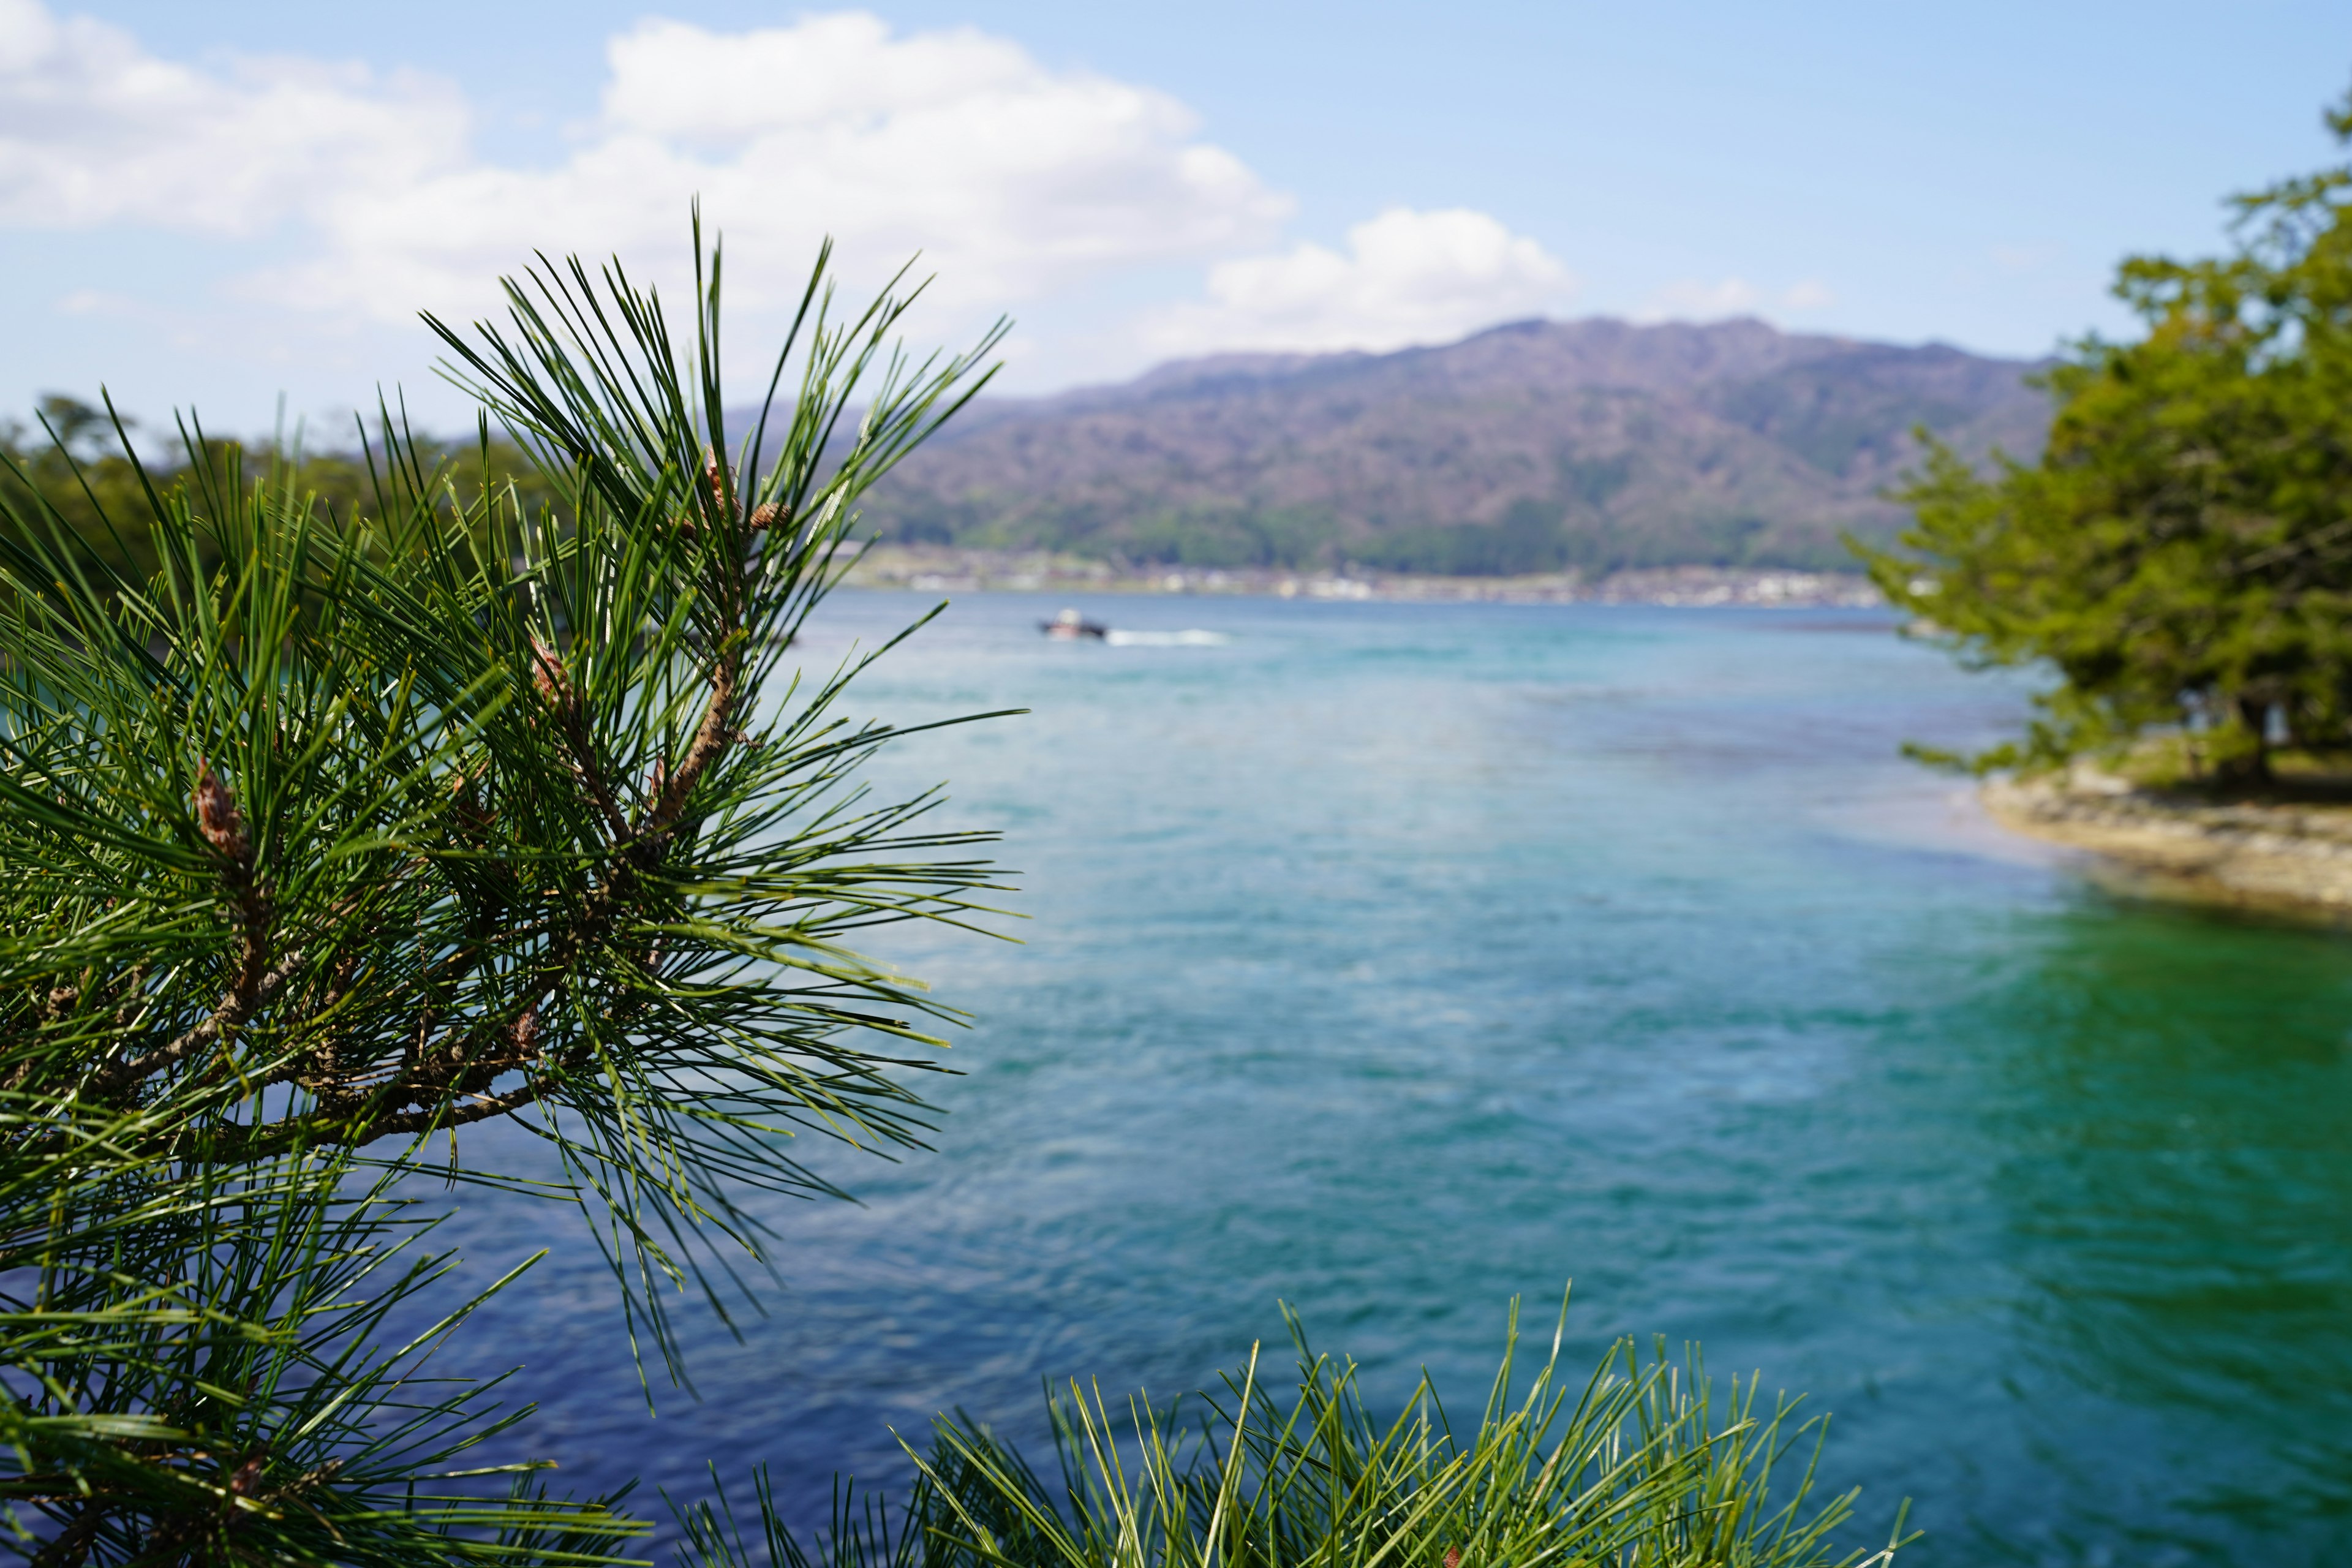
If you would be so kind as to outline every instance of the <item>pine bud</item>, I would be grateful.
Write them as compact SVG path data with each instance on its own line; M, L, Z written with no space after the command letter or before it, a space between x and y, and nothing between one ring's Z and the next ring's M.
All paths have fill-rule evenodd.
M771 501L763 503L752 511L749 520L751 527L756 531L789 525L792 515L791 507L782 503Z
M451 784L453 816L462 834L469 837L479 837L486 832L492 821L492 814L482 805L475 773L470 771L458 773Z
M532 639L533 683L541 700L551 707L562 710L569 710L575 703L575 694L567 671L561 658L552 647L534 635Z
M230 791L219 779L206 758L200 757L199 774L193 796L200 832L218 854L243 864L250 856L250 844Z
M729 510L727 493L729 474L712 449L706 447L703 479L712 510L721 516L726 516ZM677 521L680 533L688 540L696 538L698 531L697 515L690 504L679 515Z
M228 1487L233 1493L239 1496L251 1496L257 1490L269 1449L266 1443L257 1444L232 1477Z

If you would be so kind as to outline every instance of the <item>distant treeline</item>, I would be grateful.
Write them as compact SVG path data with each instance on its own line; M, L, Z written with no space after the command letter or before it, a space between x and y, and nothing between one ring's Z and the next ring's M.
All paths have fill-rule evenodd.
M1751 513L1698 514L1675 522L1649 518L1633 524L1600 510L1597 497L1586 494L1515 500L1494 522L1443 525L1411 521L1371 535L1348 529L1329 508L1197 505L1186 508L1039 506L1011 518L980 505L915 497L887 508L877 533L894 542L1010 550L1044 550L1123 564L1316 571L1363 567L1391 572L1442 575L1508 576L1577 571L1591 575L1650 567L1694 564L1724 567L1763 565L1810 570L1853 570L1853 556L1841 542L1775 540L1759 551L1769 521Z
M192 426L163 435L125 419L123 431L103 409L70 396L54 394L42 397L34 419L0 419L0 488L11 508L26 517L43 510L58 518L100 558L138 578L148 576L158 564L142 487L152 485L161 494L205 485L234 493L265 482L285 485L327 515L347 517L373 510L377 483L367 451L356 438L348 449L315 451L203 435ZM530 514L560 503L555 490L511 442L496 436L488 441L424 442L421 447L458 497L470 499L487 484L511 489ZM125 430L144 437L133 451L122 439Z

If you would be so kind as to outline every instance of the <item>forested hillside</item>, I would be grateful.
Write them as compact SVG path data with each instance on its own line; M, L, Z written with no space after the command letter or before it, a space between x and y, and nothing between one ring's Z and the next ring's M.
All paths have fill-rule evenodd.
M2049 405L2023 378L2036 367L1936 345L1916 348L1780 332L1759 321L1641 326L1598 319L1504 325L1451 345L1384 354L1238 355L1170 363L1126 385L974 405L871 495L866 514L878 533L896 542L1066 550L1097 556L1204 565L1372 566L1402 571L1479 574L1692 563L1817 566L1847 564L1842 533L1888 540L1907 515L1880 497L1920 456L1910 431L1923 425L1970 458L1996 446L2031 458L2043 441Z

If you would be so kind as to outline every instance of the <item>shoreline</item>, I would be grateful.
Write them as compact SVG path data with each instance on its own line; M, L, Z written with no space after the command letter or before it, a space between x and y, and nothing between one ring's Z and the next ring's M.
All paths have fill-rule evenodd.
M1263 596L1337 601L1542 604L1581 603L1807 609L1884 607L1884 601L1860 574L1696 566L1635 569L1591 578L1576 571L1511 577L1451 577L1370 571L1303 572L1261 567L1135 566L1040 552L1001 552L887 544L875 546L843 579L845 586L950 592L1077 592L1129 595Z
M1989 815L2004 828L2093 856L2099 878L2133 895L2352 926L2352 806L2206 802L2140 790L2112 775L2079 768L2063 776L1987 781L1978 794Z

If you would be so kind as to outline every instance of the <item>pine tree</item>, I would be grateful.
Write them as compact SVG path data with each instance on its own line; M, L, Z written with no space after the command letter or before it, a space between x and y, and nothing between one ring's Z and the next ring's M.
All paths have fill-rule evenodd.
M385 1323L447 1286L404 1182L420 1168L499 1181L460 1150L463 1129L499 1117L549 1142L618 1276L632 1330L677 1371L667 1303L682 1283L710 1293L772 1247L742 1206L749 1194L835 1190L790 1150L801 1133L877 1150L920 1144L929 1117L908 1078L936 1068L942 1006L850 944L891 921L971 921L995 884L971 835L932 826L933 796L877 804L857 786L858 764L901 731L841 716L845 686L872 656L803 679L793 643L841 570L859 495L986 381L986 353L910 364L891 345L906 296L837 320L822 256L748 433L730 435L719 354L719 256L698 234L693 339L675 343L658 300L619 270L544 264L509 285L507 323L442 333L457 373L527 455L560 504L527 509L514 487L464 489L389 412L369 438L365 504L328 506L282 461L244 475L238 453L190 426L180 479L86 488L87 516L68 518L20 467L0 498L0 1303L14 1527L37 1563L564 1561L604 1552L636 1527L608 1510L442 1477L504 1424L483 1388L413 1382L428 1344L382 1344Z
M2190 738L2189 756L2225 780L2262 782L2277 740L2318 752L2352 748L2352 167L2337 167L2238 198L2240 243L2230 256L2187 262L2138 257L2122 266L2115 290L2148 324L2145 337L2127 344L2088 340L2047 375L2057 410L2045 454L2033 465L2005 458L1985 478L1932 441L1926 472L1901 498L1916 507L1916 524L1890 552L1863 551L1879 588L1978 665L2049 666L2059 675L2026 739L1973 759L1979 767L2053 764L2078 755L2120 752L2148 731L2178 728ZM2352 99L2328 118L2339 139L2352 141Z

